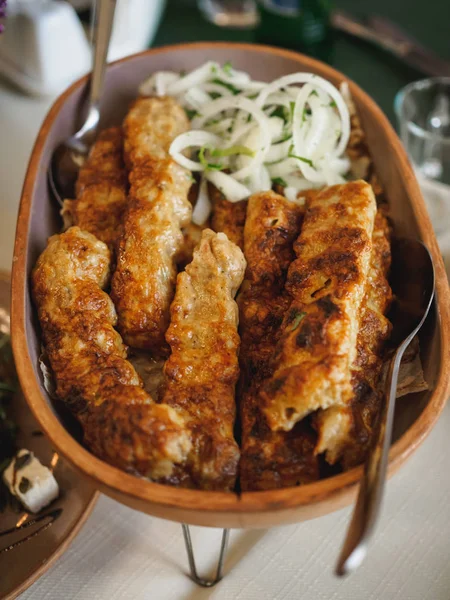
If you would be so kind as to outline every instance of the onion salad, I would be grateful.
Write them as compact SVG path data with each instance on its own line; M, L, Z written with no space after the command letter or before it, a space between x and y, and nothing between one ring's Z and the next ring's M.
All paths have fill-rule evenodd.
M139 91L141 95L173 96L183 106L191 122L191 130L178 136L171 144L169 153L178 164L200 175L199 195L193 214L193 221L198 225L204 225L211 211L207 182L214 184L230 202L238 202L257 192L269 190L275 183L283 186L285 195L289 200L302 202L301 191L344 182L350 165L345 153L350 134L350 118L347 106L340 92L330 82L315 74L303 72L287 75L269 83L252 80L246 72L236 70L228 63L221 65L211 60L190 72L183 74L170 71L158 71L140 85Z

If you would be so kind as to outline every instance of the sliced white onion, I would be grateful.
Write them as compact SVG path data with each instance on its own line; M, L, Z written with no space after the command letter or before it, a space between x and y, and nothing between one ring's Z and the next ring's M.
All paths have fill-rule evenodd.
M167 94L167 87L180 79L180 74L168 71L163 71L156 74L155 81L155 87L156 95L163 96Z
M192 122L193 127L201 128L210 117L226 109L233 108L245 111L250 114L255 119L259 126L260 143L257 151L249 164L233 174L233 177L238 180L242 180L249 176L252 170L263 162L267 153L270 149L271 139L270 129L267 118L261 110L255 103L247 98L240 96L234 96L231 98L220 98L212 101L202 107L202 114L194 118ZM235 143L230 140L229 147Z
M290 108L290 104L294 99L290 98L285 94L272 94L267 97L264 103L263 107L272 107L268 110L273 110L273 106L283 106L288 109ZM257 101L257 98L254 100ZM297 90L298 93L298 87Z
M195 147L199 148L208 144L215 147L220 146L222 139L218 136L210 132L199 130L192 130L184 133L178 136L172 143L169 149L169 153L176 162L188 169L192 171L204 171L204 165L198 162L193 161L182 154L182 151L188 148Z
M218 69L219 65L212 61L208 61L198 68L168 86L166 92L168 95L177 96L185 92L192 87L200 84L206 81L211 75L214 69Z
M309 83L315 87L320 88L329 94L334 101L337 109L340 115L343 127L340 140L335 152L336 157L342 154L347 146L350 133L350 119L348 109L339 91L329 82L323 78L317 75L309 73L297 73L282 77L274 81L261 91L255 102L260 106L264 106L269 95L281 88L285 88L293 84L300 83L304 84Z
M298 192L311 189L313 188L320 187L312 183L306 179L301 175L287 175L283 178L287 185L287 187L294 187Z
M267 155L265 160L266 164L269 164L281 161L288 155L290 146L292 145L292 137L283 142L272 145Z
M245 86L245 90L242 92L246 95L252 95L260 91L266 87L267 83L266 82L254 81L250 80Z
M232 96L233 92L226 87L216 83L211 83L207 82L202 85L203 90L209 94L212 93L220 94L220 96Z
M265 191L269 191L272 187L272 182L268 171L266 167L262 166L251 174L249 178L246 181L248 187L252 194Z
M198 111L191 123L193 130L178 137L171 146L170 153L179 164L194 171L205 171L204 178L225 184L225 191L234 202L252 192L270 189L271 178L282 177L291 195L304 189L340 182L348 170L348 161L344 156L350 131L350 121L347 106L342 96L332 84L321 77L310 73L297 73L283 77L269 84L252 80L247 73L229 67L222 67L214 61L209 61L183 77L170 71L156 73L140 86L144 93L175 96L183 107ZM206 162L191 160L185 152L190 148L200 148L206 145L220 151L233 149L229 155L223 156L217 161L227 172L211 170ZM280 106L286 109L285 117L271 116L275 109ZM233 146L244 146L247 150L240 151ZM211 95L219 95L217 99L211 99Z
M205 171L205 177L219 189L229 202L235 202L241 201L251 195L251 193L249 189L229 175L219 171Z
M247 140L252 131L258 132L258 128L255 122L246 122L243 124L240 123L236 126L236 118L233 121L233 128L231 133L227 140L227 145L230 146L236 145L245 139L245 145L249 146ZM258 148L252 147L252 150L256 150ZM259 141L259 133L257 138Z
M292 173L298 170L298 161L295 159L289 157L277 163L271 164L267 164L266 166L272 179L275 178L280 177L284 178L284 176Z
M166 95L167 86L179 80L181 76L177 73L172 71L160 71L143 81L139 87L139 94L143 96L150 96L155 94L158 96L162 96Z
M226 72L223 68L219 68L217 73L215 75L216 78L221 80L238 88L245 87L250 83L250 78L249 74L243 71L239 71L232 68L229 69L229 72Z
M305 84L300 90L295 101L293 117L293 139L294 153L298 156L304 156L304 141L312 120L305 122L304 117L307 102L310 95L314 88L309 84Z
M194 86L187 91L184 98L186 104L192 108L197 110L201 110L202 106L206 103L210 102L211 100L210 96L199 87Z
M223 119L222 119L215 123L208 124L207 127L210 132L217 134L222 134L228 131L229 128L233 125L234 121L235 120L231 117Z
M192 221L197 225L201 226L205 224L210 215L212 207L209 197L207 181L203 176L199 186L199 190L196 203L192 213Z
M276 140L281 137L282 134L284 129L284 122L282 118L276 116L274 117L270 117L268 121L270 129L272 141Z
M294 187L289 187L289 186L284 188L284 195L289 201L303 205L305 201L300 202L299 203L297 198L298 190Z

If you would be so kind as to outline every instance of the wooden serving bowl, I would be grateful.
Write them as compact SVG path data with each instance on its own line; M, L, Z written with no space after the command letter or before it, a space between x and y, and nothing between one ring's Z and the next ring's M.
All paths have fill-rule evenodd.
M53 149L76 129L78 109L85 96L87 80L85 76L74 84L56 100L41 128L32 153L24 185L18 220L14 256L12 286L12 329L14 353L22 389L35 416L57 450L81 473L94 482L102 492L131 507L158 517L191 524L218 527L266 527L313 518L337 509L349 503L354 497L361 472L360 468L311 484L295 488L240 494L210 492L172 488L135 477L101 461L84 448L65 426L44 388L38 361L40 350L40 332L30 295L30 273L49 236L61 229L61 223L56 205L49 195L46 174ZM349 82L367 137L377 171L387 193L397 234L423 239L433 256L436 273L436 303L421 336L422 360L429 391L410 395L398 402L395 438L390 454L389 473L393 474L417 448L435 424L449 394L450 368L450 295L443 263L419 188L401 143L384 115L372 100L356 85ZM264 46L224 43L197 43L151 50L111 64L108 68L102 113L104 127L120 123L137 92L138 84L156 70L189 70L210 59L222 62L230 60L235 67L249 72L257 79L268 81L296 71L313 71L337 85L346 78L334 69L300 54Z

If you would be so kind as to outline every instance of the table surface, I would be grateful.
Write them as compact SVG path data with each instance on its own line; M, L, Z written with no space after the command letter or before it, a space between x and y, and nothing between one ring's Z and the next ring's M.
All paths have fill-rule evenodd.
M53 568L24 595L23 599L50 600L63 598L102 599L236 598L327 600L377 599L398 600L450 600L450 508L448 502L450 491L447 460L449 449L450 407L446 407L439 423L428 439L399 474L390 482L381 520L369 559L355 575L345 580L334 579L332 569L349 515L348 509L307 523L267 531L233 532L226 568L229 572L225 580L212 590L200 590L185 577L186 562L180 526L133 512L103 496L78 538ZM0 208L0 268L10 270L16 217L24 174L34 139L52 100L24 97L3 81L0 85ZM339 34L335 39L331 64L355 81L375 99L390 119L394 119L392 106L395 93L407 83L421 77L418 73L371 46ZM376 12L394 20L409 33L444 57L450 59L449 27L450 19L450 2L423 2L407 0L378 0ZM153 45L202 40L253 41L253 32L223 30L205 22L196 10L194 0L169 0L162 24ZM207 567L212 565L218 540L218 532L195 528L194 541L198 543L200 563ZM341 0L334 5L360 16L376 9L374 3L363 0Z

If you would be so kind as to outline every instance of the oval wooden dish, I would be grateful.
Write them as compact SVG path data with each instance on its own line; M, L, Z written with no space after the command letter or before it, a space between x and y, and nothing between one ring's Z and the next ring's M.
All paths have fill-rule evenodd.
M85 96L87 79L82 78L56 100L41 128L30 161L25 181L18 220L13 267L12 312L13 347L20 381L26 398L39 423L60 453L103 492L136 509L159 517L191 524L219 527L266 527L309 519L335 510L349 503L354 497L361 472L360 468L302 487L263 492L249 492L242 495L179 489L152 483L125 473L101 461L91 454L67 430L44 389L38 362L40 350L39 328L30 296L30 272L48 237L60 229L61 224L57 209L49 194L46 177L51 154L56 145L76 130L78 109ZM359 88L350 82L350 89L356 103L379 177L386 190L397 234L421 238L431 251L435 263L437 296L435 306L421 337L422 359L429 391L407 396L398 403L395 442L391 448L389 471L393 474L421 443L432 428L442 410L449 392L450 370L450 296L443 263L418 185L400 142L386 118L372 100ZM115 63L108 68L103 106L103 127L120 123L130 102L136 96L138 84L156 70L189 70L209 59L223 63L230 60L235 67L250 72L254 78L268 81L296 71L316 72L336 85L347 78L326 65L296 53L262 46L222 43L199 43L151 50Z

